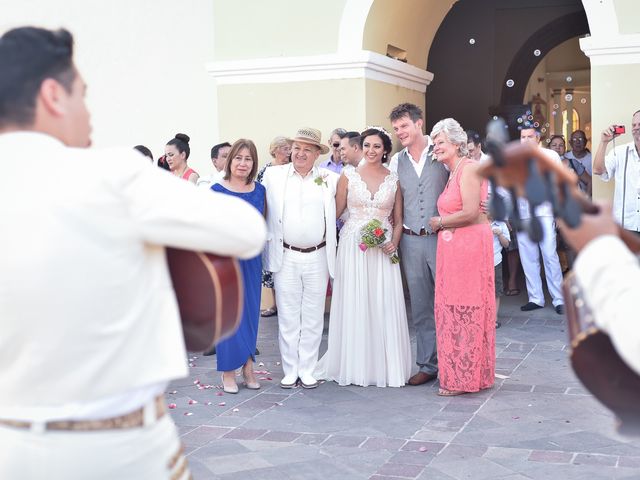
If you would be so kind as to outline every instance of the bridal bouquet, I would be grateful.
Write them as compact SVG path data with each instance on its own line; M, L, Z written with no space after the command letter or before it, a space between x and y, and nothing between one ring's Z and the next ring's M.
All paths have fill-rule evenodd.
M364 252L369 248L379 247L387 241L386 236L387 229L382 227L380 220L372 219L360 229L361 239L359 246L360 250ZM396 250L390 256L391 262L396 265L400 260Z

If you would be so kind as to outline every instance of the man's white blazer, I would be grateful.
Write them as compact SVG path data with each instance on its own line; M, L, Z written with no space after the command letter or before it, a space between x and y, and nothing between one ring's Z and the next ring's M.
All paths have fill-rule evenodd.
M267 227L268 231L267 240L263 257L263 266L265 270L273 272L281 271L284 250L283 225L284 201L287 182L293 172L293 164L285 165L273 166L266 168L262 183L266 187L267 209ZM325 249L329 273L332 278L334 275L337 242L336 235L336 212L335 197L337 182L339 175L332 171L314 166L310 174L315 178L321 175L326 183L321 185L313 185L313 188L322 188L324 193L323 197L324 205L326 236L326 245Z

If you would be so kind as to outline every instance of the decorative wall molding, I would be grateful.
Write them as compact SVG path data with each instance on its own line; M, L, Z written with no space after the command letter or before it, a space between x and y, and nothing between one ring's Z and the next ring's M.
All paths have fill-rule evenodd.
M216 80L219 85L254 84L296 82L323 80L366 78L406 88L423 93L433 78L433 74L427 71L371 51L359 51L299 57L283 57L211 62L206 65L207 70Z
M596 37L593 36L580 39L580 47L586 55L590 58L592 66L603 65L611 65L640 64L640 35L616 35L618 36Z

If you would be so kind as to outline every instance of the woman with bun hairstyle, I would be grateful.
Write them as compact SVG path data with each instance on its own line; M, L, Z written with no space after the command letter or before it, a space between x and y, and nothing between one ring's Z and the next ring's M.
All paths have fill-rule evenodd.
M195 171L188 166L187 162L190 152L189 142L190 138L187 134L179 133L166 144L165 151L166 160L173 174L191 182L195 185L199 177L199 176Z

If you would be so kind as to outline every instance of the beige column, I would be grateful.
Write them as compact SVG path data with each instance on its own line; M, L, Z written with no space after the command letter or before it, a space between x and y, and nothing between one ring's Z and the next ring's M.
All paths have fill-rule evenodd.
M589 21L591 36L580 39L580 47L591 60L592 152L599 147L601 133L607 126L615 123L629 126L633 112L640 109L640 91L637 87L640 76L640 24L637 20L640 16L640 2L620 2L593 0L582 0ZM593 188L593 198L598 200L611 199L615 182L602 182L594 175ZM633 141L628 127L627 133L616 140L618 144Z

